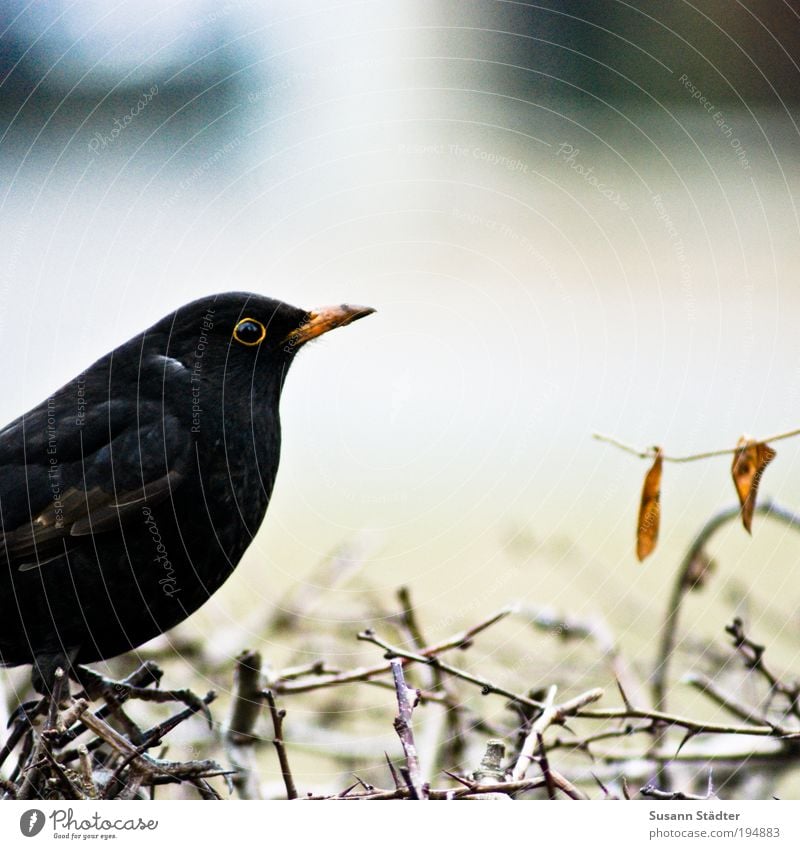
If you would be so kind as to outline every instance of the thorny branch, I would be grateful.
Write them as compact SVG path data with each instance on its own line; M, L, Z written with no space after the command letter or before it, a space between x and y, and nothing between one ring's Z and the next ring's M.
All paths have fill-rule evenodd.
M670 663L673 658L676 643L681 606L687 594L693 589L692 570L713 536L723 527L731 521L739 521L740 509L737 505L721 511L708 520L690 545L678 569L668 603L660 638L659 650L652 679L653 705L659 710L666 709L666 694ZM756 513L763 515L789 527L800 530L800 516L767 499L758 504L755 509Z
M283 675L275 676L272 687L273 691L279 695L307 692L358 682L362 682L390 672L392 665L388 662L373 666L355 669L347 672L329 674L304 680L299 675L287 680ZM515 608L506 607L476 625L457 634L440 643L435 644L420 650L417 655L429 658L434 657L451 649L464 649L470 646L475 636L489 628L514 612Z
M582 799L602 793L603 798L708 799L689 779L673 788L675 776L696 776L702 766L716 765L719 795L746 762L748 775L774 776L795 766L800 748L800 683L784 680L767 659L766 647L752 639L740 618L726 628L732 647L705 655L725 671L726 682L698 671L683 680L734 719L725 723L666 710L669 665L674 659L682 601L695 583L693 568L717 530L740 515L738 506L712 517L697 536L680 566L664 621L654 674L649 682L625 658L607 625L528 607L505 609L438 643L428 643L407 589L399 591L400 613L382 617L382 628L394 629L390 638L366 628L356 638L384 652L383 662L342 670L320 660L263 673L260 653L247 651L237 656L227 725L215 739L226 747L231 771L204 757L185 762L165 760L163 752L152 753L172 731L214 700L213 692L202 699L182 691L162 691L149 702L178 697L187 706L148 728L137 725L125 710L140 699L140 690L160 683L161 671L150 662L121 683L116 695L94 710L88 697L70 695L65 676L57 676L54 695L17 712L2 758L16 753L18 766L0 780L3 798L140 798L166 783L183 784L207 798L220 798L213 779L230 779L240 796L354 800L419 799L513 799L525 795ZM278 703L302 693L332 694L334 687L390 687L398 703L394 727L403 749L402 759L384 761L383 744L375 754L388 788L371 775L341 789L334 787L299 798L286 748L307 744ZM539 681L526 663L508 667L518 680L498 680L468 662L456 664L443 657L449 652L468 652L477 637L502 623L508 629L511 613L519 616L516 638L530 659L531 625L545 633L544 640L574 641L600 659L591 672L619 686L622 704L607 707L601 687L579 690L575 680ZM283 789L266 787L257 755L267 738L256 727L265 704L269 711ZM752 705L730 681L737 666L766 696ZM765 501L756 509L791 527L800 527L800 517ZM350 739L344 732L342 761L355 764ZM478 700L465 697L473 686L494 699ZM311 723L301 734L311 736L324 730ZM670 768L670 786L660 779L665 766ZM478 767L476 751L482 744L487 749ZM435 712L434 735L425 720ZM652 686L652 707L647 702L647 685ZM578 692L558 701L558 692ZM728 745L729 738L742 741L734 748ZM541 774L527 776L532 764Z
M0 782L3 798L33 799L40 798L80 799L113 798L141 798L143 791L167 783L186 783L195 787L206 797L205 780L229 774L213 760L169 761L148 754L148 750L161 745L164 736L196 713L207 710L215 695L212 691L202 698L180 690L180 700L190 697L191 704L178 713L143 731L122 710L123 702L137 698L140 686L159 682L162 672L149 662L119 685L118 697L108 699L105 705L93 712L87 699L70 695L67 676L57 669L53 691L42 708L16 711L14 726L2 754L7 757L19 744L18 764L11 777ZM73 742L88 734L91 739L76 746ZM37 716L45 715L41 727L37 727ZM125 729L124 733L111 725L110 720ZM77 760L77 771L71 764Z
M261 654L253 651L246 651L238 655L235 662L233 692L229 722L223 734L223 741L230 765L235 772L232 783L241 799L257 799L261 797L254 748L257 741L255 728L263 703L261 680Z
M376 635L374 631L369 629L358 634L358 639L372 643L384 649L388 658L401 658L405 660L430 665L453 676L478 686L484 695L493 694L502 695L517 703L539 710L543 704L539 701L511 691L498 685L483 677L477 676L455 667L443 661L431 652L424 654L410 652L389 643Z
M412 713L417 701L417 695L407 687L403 673L402 663L397 659L393 659L391 663L395 686L398 706L398 714L394 721L394 726L400 740L404 752L406 767L402 771L413 799L422 800L427 799L428 789L423 783L412 724ZM412 703L411 696L412 692L414 699Z
M267 689L264 693L269 709L273 725L274 735L273 743L277 754L288 800L296 799L298 795L289 762L283 735L283 721L286 714L285 710L278 708L272 691Z

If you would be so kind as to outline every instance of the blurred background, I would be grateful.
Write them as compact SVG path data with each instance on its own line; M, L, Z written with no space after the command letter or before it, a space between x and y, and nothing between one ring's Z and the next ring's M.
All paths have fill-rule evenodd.
M460 0L344 2L27 2L6 0L0 10L0 352L4 363L0 409L3 422L23 412L98 356L189 299L227 289L248 289L306 307L342 301L371 304L378 315L312 345L297 362L283 396L283 463L267 521L233 580L169 641L203 639L220 661L249 646L277 663L313 661L327 651L342 668L363 660L364 648L325 642L330 623L361 629L364 605L408 584L435 640L511 601L606 618L635 667L648 668L676 567L692 536L713 512L733 502L729 457L665 469L660 547L644 567L634 560L634 530L645 463L591 439L595 430L678 454L732 446L743 432L763 436L800 427L800 288L796 279L800 22L793 6L773 0L748 3L499 2ZM682 633L717 641L734 612L746 616L781 668L800 673L800 538L757 517L753 539L734 524L712 546L720 567L708 588L687 604ZM786 440L763 480L762 493L800 510L800 440ZM262 627L308 592L320 595L294 630ZM548 681L561 670L544 646L526 675ZM531 639L520 621L503 632L508 645ZM320 585L319 564L338 550L338 565Z

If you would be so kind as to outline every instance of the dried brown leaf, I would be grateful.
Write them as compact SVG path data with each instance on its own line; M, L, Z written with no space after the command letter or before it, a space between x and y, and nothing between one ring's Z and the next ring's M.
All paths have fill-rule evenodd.
M656 446L656 457L645 478L642 494L637 529L637 557L641 563L656 547L659 533L660 521L660 494L663 460L663 451Z
M752 533L752 520L756 502L758 489L763 472L776 455L776 451L764 443L743 436L739 441L732 465L732 476L741 507L742 522L748 533Z

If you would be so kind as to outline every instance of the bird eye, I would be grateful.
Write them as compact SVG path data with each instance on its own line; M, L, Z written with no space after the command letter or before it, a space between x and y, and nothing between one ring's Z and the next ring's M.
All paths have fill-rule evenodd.
M252 318L244 318L238 322L233 331L233 337L239 342L247 346L255 346L262 342L266 334L266 327L259 321Z

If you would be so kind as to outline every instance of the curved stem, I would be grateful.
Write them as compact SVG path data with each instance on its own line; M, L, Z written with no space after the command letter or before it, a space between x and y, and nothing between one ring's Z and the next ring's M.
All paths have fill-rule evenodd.
M673 588L669 600L666 614L661 633L660 646L652 678L652 693L654 708L658 711L666 711L666 695L669 667L675 647L680 610L684 597L690 588L689 573L694 561L717 531L728 523L739 518L741 509L737 506L724 509L709 519L697 535L686 553L678 570ZM755 512L777 521L791 528L800 529L800 516L784 508L770 500L766 499L755 507Z

